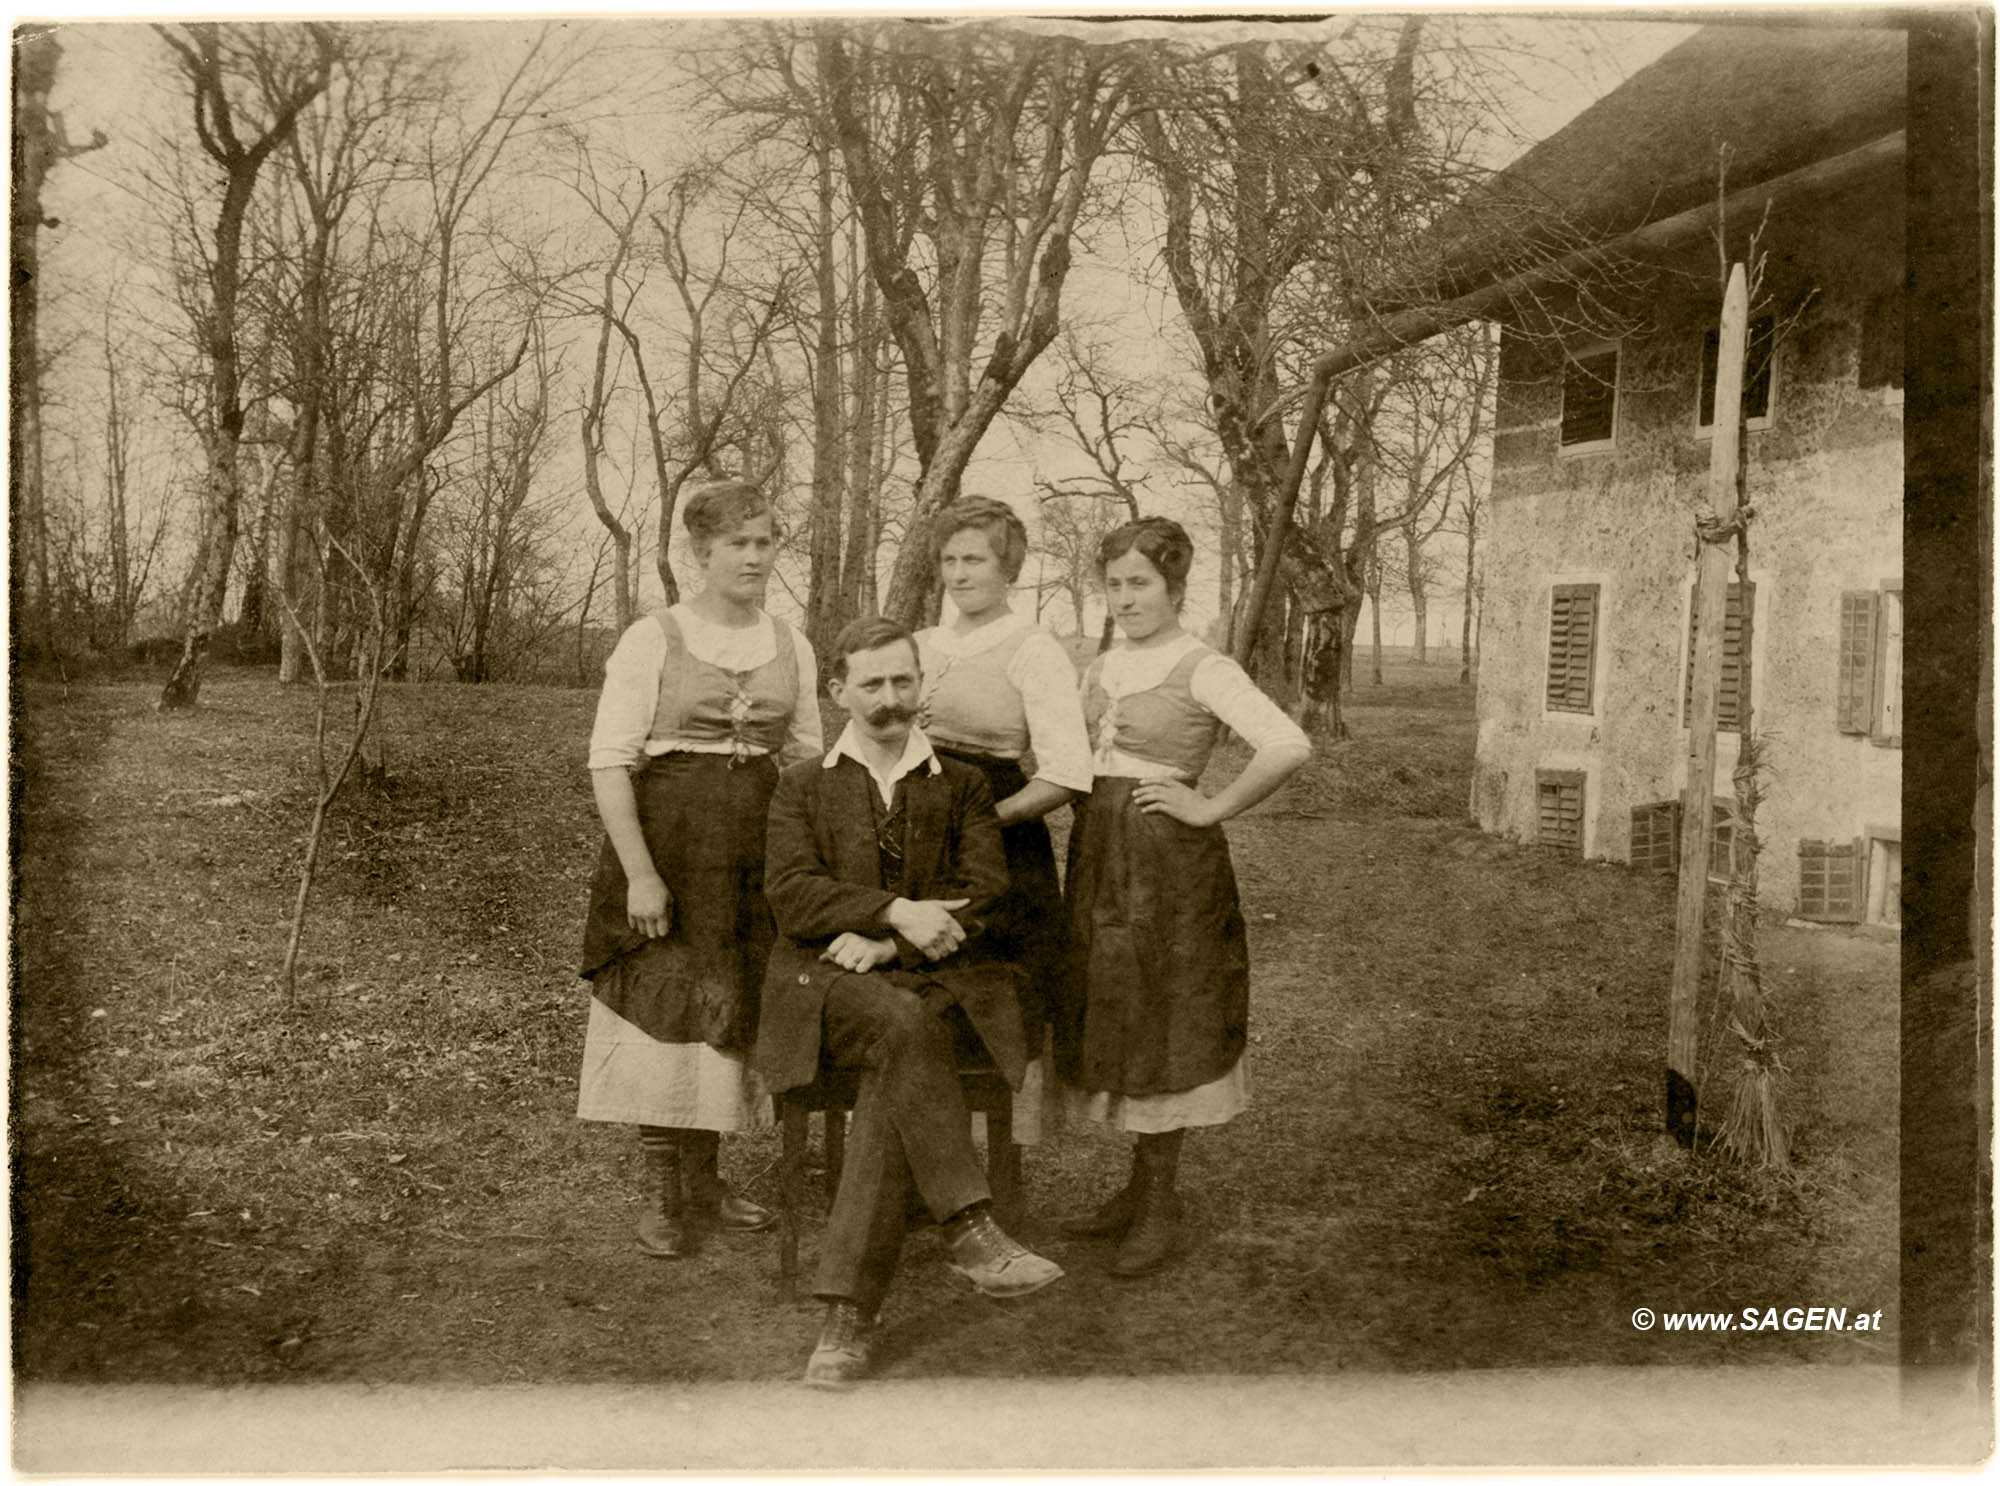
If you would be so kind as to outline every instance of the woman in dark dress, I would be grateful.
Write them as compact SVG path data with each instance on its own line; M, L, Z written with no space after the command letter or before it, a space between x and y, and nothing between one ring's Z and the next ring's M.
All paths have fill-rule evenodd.
M773 556L773 515L763 492L740 482L700 486L687 500L682 519L703 580L699 593L628 628L609 660L589 750L593 788L606 835L594 878L581 969L593 992L577 1105L579 1118L639 1125L648 1186L637 1246L650 1257L679 1257L692 1251L698 1222L742 1231L769 1227L773 1215L729 1190L718 1172L720 1133L770 1122L769 1099L747 1060L756 1027L759 989L774 928L762 890L766 811L780 765L821 752L814 655L802 636L761 609Z
M1089 746L1076 691L1076 671L1058 641L1009 607L1009 593L1027 555L1027 533L1019 517L1001 501L967 495L946 508L932 529L941 580L954 612L917 636L923 675L921 723L936 749L982 768L996 803L1012 886L995 911L992 933L1020 969L1019 987L1031 1060L1026 1083L1016 1102L1015 1139L1033 1145L1041 1135L1041 1103L1050 1084L1043 1047L1045 1016L1066 959L1066 935L1056 863L1045 816L1089 790L1092 779Z
M1311 750L1304 734L1233 661L1183 631L1178 617L1194 550L1183 528L1168 519L1148 518L1119 528L1102 540L1099 562L1108 604L1124 639L1093 662L1082 679L1083 709L1093 737L1095 784L1071 835L1066 887L1073 954L1067 1001L1056 1021L1056 1063L1070 1111L1136 1134L1128 1182L1098 1209L1061 1225L1072 1235L1120 1238L1111 1272L1128 1278L1154 1271L1171 1253L1180 1214L1175 1182L1186 1128L1225 1123L1248 1106L1243 1056L1247 1028L1248 966L1243 919L1222 823L1270 795L1305 762ZM1235 780L1208 796L1196 788L1225 725L1250 744L1254 756Z

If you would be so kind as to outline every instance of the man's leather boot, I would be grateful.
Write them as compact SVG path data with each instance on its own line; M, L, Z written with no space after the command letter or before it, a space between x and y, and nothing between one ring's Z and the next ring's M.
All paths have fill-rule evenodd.
M871 1363L875 1328L872 1319L864 1319L857 1303L847 1300L829 1301L818 1343L805 1369L804 1382L810 1386L829 1389L849 1389L868 1375Z

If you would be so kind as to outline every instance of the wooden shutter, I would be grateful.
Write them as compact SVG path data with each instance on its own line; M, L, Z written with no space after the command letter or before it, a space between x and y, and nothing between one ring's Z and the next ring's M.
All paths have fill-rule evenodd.
M1803 840L1799 843L1800 884L1798 918L1823 922L1860 922L1866 907L1866 842L1858 840L1835 842Z
M1874 591L1847 591L1841 595L1838 646L1838 671L1836 695L1836 724L1841 733L1868 735L1873 727L1874 673L1878 596Z
M1718 729L1735 732L1740 726L1739 701L1750 682L1750 657L1743 647L1743 615L1746 601L1754 606L1755 584L1730 583L1727 590L1722 671L1717 707ZM1691 723L1692 675L1698 630L1698 614L1691 598L1687 661L1684 676L1682 726Z
M1581 856L1584 776L1581 772L1538 772L1536 776L1538 812L1538 845Z
M1634 867L1645 871L1673 875L1678 869L1679 834L1682 806L1678 800L1666 800L1634 807L1631 813L1630 846L1630 863Z
M1545 706L1551 710L1590 712L1593 702L1595 619L1598 607L1599 586L1593 585L1556 585L1552 591Z
M1902 744L1902 692L1904 609L1901 582L1886 585L1877 600L1874 648L1872 652L1872 684L1869 694L1867 730L1872 740L1879 745L1900 748Z
M1616 347L1568 358L1565 365L1560 442L1563 447L1611 440L1614 435L1619 356Z

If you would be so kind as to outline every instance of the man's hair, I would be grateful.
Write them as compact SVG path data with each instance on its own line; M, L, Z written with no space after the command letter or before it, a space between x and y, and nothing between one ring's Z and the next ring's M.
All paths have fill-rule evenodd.
M932 553L934 562L941 561L944 547L953 536L964 530L977 530L983 533L1003 574L1010 583L1018 578L1028 550L1026 527L1016 512L1004 502L983 496L962 496L935 516L932 529Z
M885 616L865 616L851 621L834 638L830 660L830 674L834 680L846 681L848 667L848 658L855 654L887 647L900 641L909 645L913 658L918 656L914 635L908 628Z

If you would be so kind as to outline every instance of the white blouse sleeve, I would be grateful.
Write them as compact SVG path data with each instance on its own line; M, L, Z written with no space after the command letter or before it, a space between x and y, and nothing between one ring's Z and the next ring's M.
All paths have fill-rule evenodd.
M1238 663L1228 656L1217 654L1202 660L1189 681L1191 695L1255 751L1276 747L1290 747L1310 751L1310 742L1305 733L1283 710L1257 687Z
M605 664L605 678L590 739L588 766L592 769L630 767L640 762L653 721L666 649L665 639L657 620L648 616L627 628Z
M787 740L778 761L785 765L823 756L826 751L818 698L818 678L816 657L803 631L788 626L793 639L799 680L798 697Z
M1058 641L1043 631L1030 634L1018 647L1007 669L1008 679L1020 693L1029 733L1029 748L1034 757L1036 778L1078 793L1089 793L1094 779L1091 751L1082 713L1077 673Z

